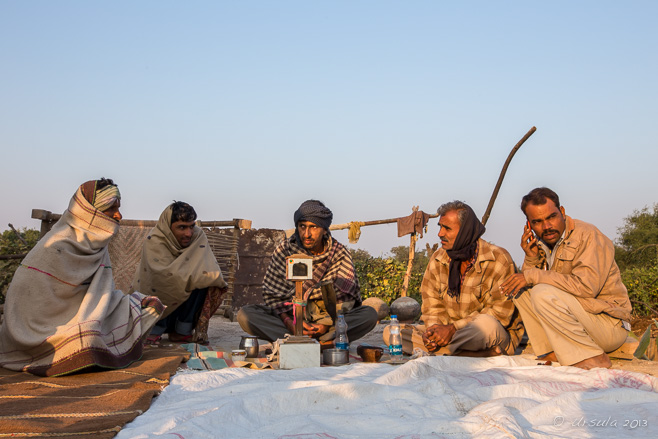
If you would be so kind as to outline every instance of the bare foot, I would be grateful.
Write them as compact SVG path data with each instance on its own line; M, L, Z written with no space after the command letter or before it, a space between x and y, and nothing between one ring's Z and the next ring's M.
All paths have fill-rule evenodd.
M488 349L477 351L470 351L464 350L460 351L455 354L456 356L473 357L491 357L503 355L507 355L499 346L495 346Z
M572 366L580 368L587 370L595 368L610 368L612 364L606 352L601 354L581 361L572 365Z

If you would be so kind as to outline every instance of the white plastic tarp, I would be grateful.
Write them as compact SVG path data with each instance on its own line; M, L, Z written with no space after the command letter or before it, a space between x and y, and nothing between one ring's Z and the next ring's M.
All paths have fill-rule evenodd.
M146 413L124 427L116 439L151 438L159 435L181 439L206 438L415 438L579 438L658 437L658 379L645 374L612 369L583 370L571 367L538 366L537 361L519 357L502 357L479 359L451 357L423 357L400 366L362 363L339 367L324 367L290 370L253 370L232 368L218 371L178 373Z

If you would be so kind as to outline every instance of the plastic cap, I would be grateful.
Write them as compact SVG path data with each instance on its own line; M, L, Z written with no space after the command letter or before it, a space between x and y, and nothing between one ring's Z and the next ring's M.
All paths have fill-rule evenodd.
M391 319L397 319L397 315L391 315Z

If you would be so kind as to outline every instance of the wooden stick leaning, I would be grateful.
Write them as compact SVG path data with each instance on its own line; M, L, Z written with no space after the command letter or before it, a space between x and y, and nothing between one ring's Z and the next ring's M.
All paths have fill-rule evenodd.
M511 151L502 169L486 210L483 216L481 221L483 225L485 225L489 217L506 173L508 167L512 159L518 150L529 137L536 131L536 127L533 126L514 147Z

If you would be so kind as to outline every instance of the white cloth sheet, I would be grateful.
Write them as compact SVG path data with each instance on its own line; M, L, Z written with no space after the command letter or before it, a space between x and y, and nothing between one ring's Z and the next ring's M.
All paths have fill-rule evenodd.
M536 360L519 357L501 357L480 359L452 357L423 357L400 366L362 363L339 367L326 367L289 370L253 370L233 368L209 372L183 372L176 375L148 411L123 428L116 439L152 438L160 435L170 438L297 438L410 438L579 438L658 437L658 379L648 375L620 370L599 369L587 371L571 367L538 366Z

